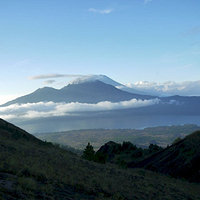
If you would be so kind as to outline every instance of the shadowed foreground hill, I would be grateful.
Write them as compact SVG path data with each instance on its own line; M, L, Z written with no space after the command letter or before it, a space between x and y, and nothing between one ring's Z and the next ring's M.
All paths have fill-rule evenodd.
M87 161L65 150L60 149L50 143L40 141L23 130L1 119L0 120L0 199L70 199L131 199L181 199L200 199L200 185L177 180L152 172L139 169L131 169L123 170L111 165L103 165L96 163Z
M190 181L199 182L200 184L200 131L197 131L187 136L183 139L169 147L157 153L146 159L135 165L133 164L129 164L129 167L137 167L141 168L142 167L146 169L171 175L171 176L179 178L184 178Z
M44 142L43 142L32 135L10 123L7 122L7 121L0 119L0 135L1 139L9 140L14 141L25 141L37 144L44 144Z

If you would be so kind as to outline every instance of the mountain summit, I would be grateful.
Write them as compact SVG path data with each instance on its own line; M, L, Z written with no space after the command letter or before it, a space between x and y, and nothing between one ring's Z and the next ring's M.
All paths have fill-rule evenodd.
M56 102L62 102L69 103L73 102L86 103L97 103L103 101L117 102L122 101L127 101L135 98L136 99L143 99L141 100L154 98L156 97L145 95L140 95L131 93L118 89L114 86L110 84L107 84L101 81L97 80L96 81L94 76L89 77L91 78L85 78L77 80L60 89L55 89L50 87L46 87L38 89L32 93L29 94L8 102L1 106L8 106L12 104L38 103L39 102L47 102L51 101ZM113 83L115 82L110 79L105 77L103 78L102 76L102 79ZM98 77L96 77L96 79L98 79Z
M85 75L87 76L83 76L74 80L69 83L72 84L79 84L87 82L93 82L97 81L97 80L102 82L116 87L117 86L122 86L122 84L117 82L110 78L104 75Z
M103 75L95 75L89 74L91 75L86 75L76 79L70 82L70 84L78 84L90 82L91 83L96 81L100 81L106 84L112 85L113 86L117 88L118 89L131 93L143 95L148 95L147 93L133 89L134 88L130 88L120 83L115 81L107 76Z

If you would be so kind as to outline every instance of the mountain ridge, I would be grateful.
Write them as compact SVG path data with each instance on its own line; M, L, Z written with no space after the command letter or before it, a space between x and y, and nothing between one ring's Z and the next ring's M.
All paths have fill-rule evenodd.
M92 75L86 75L71 81L69 84L78 84L88 82L93 82L97 81L97 80L105 83L110 85L117 86L122 86L122 84L118 82L117 82L105 75L94 75L90 74Z
M13 124L6 121L0 118L0 137L2 137L11 140L18 142L17 141L29 142L37 144L42 145L44 142L37 138L31 134L22 129L17 126L13 125Z
M97 103L103 101L109 101L114 102L121 101L130 100L134 98L139 99L151 99L156 97L148 95L143 95L135 94L123 91L109 84L104 83L101 81L96 80L96 81L91 82L87 82L75 84L69 84L61 89L57 89L49 87L40 88L35 91L34 92L18 98L8 102L0 106L8 106L12 104L19 103L17 104L28 103L35 103L43 101L44 102L50 101L57 102L64 102L68 103L72 102L89 103Z
M143 168L147 170L150 170L166 174L168 174L176 178L184 178L190 181L196 182L200 183L200 162L199 164L200 156L200 145L199 147L200 139L200 130L199 130L187 136L181 140L164 149L145 159L137 164L133 163L129 163L128 167L135 168Z
M108 128L112 129L121 128L139 128L151 126L170 125L175 125L191 123L200 124L199 120L200 108L200 97L190 97L180 96L160 97L147 95L143 95L126 92L119 89L114 86L98 80L90 82L86 81L82 83L70 84L60 89L48 87L41 88L31 93L8 102L0 106L0 116L3 118L8 119L33 133L36 132L48 132L51 128L53 131L60 130L84 129L93 128ZM44 127L43 123L48 125ZM35 126L32 124L38 124Z
M133 93L143 95L150 95L155 96L157 95L147 93L142 91L137 90L126 86L112 79L105 75L94 75L90 74L92 75L86 75L76 79L70 82L70 84L77 84L85 82L95 82L97 80L102 82L113 86L120 90L125 91L131 93Z

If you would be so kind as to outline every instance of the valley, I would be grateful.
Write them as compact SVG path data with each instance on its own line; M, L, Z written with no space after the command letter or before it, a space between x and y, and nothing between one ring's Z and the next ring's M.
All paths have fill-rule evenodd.
M185 124L187 125L167 126L152 127L141 129L94 129L76 130L56 132L36 133L35 136L44 141L60 144L60 145L72 147L76 149L83 150L89 141L93 146L95 150L97 150L108 141L112 141L118 143L122 143L123 141L128 142L128 141L138 146L143 148L147 148L151 144L157 144L158 146L165 147L172 144L173 141L178 137L183 138L187 135L197 130L200 130L200 126L189 124Z

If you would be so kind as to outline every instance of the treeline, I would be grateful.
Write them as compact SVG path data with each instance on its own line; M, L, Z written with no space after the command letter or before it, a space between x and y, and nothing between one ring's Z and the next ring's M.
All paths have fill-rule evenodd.
M104 145L97 151L95 152L93 147L89 142L83 152L82 157L90 161L92 161L104 164L108 162L116 164L124 168L126 168L127 167L129 163L136 163L153 154L163 149L163 148L155 144L150 144L148 148L147 149L143 149L139 147L138 147L130 142L124 142L121 144L110 141Z

